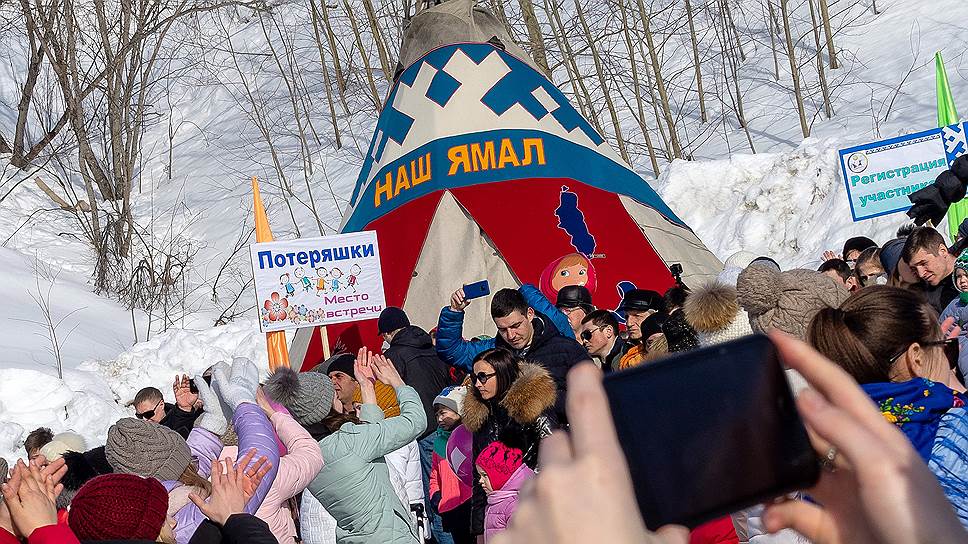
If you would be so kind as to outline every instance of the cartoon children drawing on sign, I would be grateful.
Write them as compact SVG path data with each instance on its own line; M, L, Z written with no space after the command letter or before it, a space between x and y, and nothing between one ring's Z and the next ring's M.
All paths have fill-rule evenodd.
M361 267L357 264L353 264L350 270L350 274L347 279L347 288L351 288L355 294L357 292L356 285L359 277L362 272Z
M298 267L295 271L295 275L298 279L302 286L305 292L309 292L312 288L312 283L309 277L305 273L304 269L302 267Z
M320 293L326 294L328 285L328 270L324 267L317 267L316 270L317 277L316 288L316 297L320 296Z
M285 273L280 276L280 283L284 288L288 296L292 296L295 292L295 288L290 279L290 274Z
M331 290L334 292L339 292L341 285L341 279L344 273L338 268L332 268L330 272L331 282Z

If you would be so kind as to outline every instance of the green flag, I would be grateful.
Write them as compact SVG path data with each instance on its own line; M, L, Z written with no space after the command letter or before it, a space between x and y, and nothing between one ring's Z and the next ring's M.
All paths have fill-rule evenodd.
M935 58L936 66L936 86L937 104L938 126L942 127L958 123L959 118L952 95L942 57L940 52L936 52ZM968 216L968 201L963 200L951 205L947 213L949 232L951 240L955 240L959 226Z

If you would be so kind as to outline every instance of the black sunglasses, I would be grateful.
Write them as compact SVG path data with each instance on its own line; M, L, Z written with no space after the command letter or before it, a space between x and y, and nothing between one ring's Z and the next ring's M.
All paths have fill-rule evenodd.
M136 417L140 419L150 419L154 416L157 409L164 401L163 400L159 401L153 409L142 413L135 413Z
M942 346L945 356L948 360L950 369L955 371L958 367L958 364L960 351L959 338L949 338L943 340L919 343L922 346L928 347L931 346ZM906 353L910 346L899 353L889 360L892 364Z
M492 373L478 372L470 375L472 382L476 383L485 384L489 378L496 376L496 372Z
M591 339L594 331L601 330L607 326L601 326L593 329L586 330L581 332L580 337L582 340L587 341Z

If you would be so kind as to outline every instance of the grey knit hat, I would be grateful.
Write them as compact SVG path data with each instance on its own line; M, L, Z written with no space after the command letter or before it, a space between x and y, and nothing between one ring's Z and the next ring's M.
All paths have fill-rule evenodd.
M105 451L105 455L112 468L119 473L126 473L155 478L161 481L174 481L179 479L192 460L190 450L186 442L177 432L161 425L132 418L123 418L109 429Z
M740 274L737 284L737 300L749 316L751 326L754 332L766 332L774 328L804 340L810 321L819 310L826 307L839 307L851 294L831 278L819 272L801 269L779 272L770 267L751 265Z
M279 367L268 378L263 388L264 392L273 400L284 405L289 411L295 420L302 425L311 425L322 421L330 412L333 407L335 393L332 381L326 374L315 372L306 372L298 373L287 367Z

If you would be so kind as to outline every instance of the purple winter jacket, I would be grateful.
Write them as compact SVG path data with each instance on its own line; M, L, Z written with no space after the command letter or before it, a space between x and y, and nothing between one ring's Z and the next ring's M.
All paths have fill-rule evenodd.
M495 535L506 528L517 505L519 491L523 484L535 475L534 471L523 463L511 476L502 488L494 491L487 496L487 505L484 520L484 535L485 543L491 541Z
M232 422L238 436L240 456L252 449L257 450L256 459L264 455L272 463L272 467L262 480L255 493L246 505L245 512L254 515L261 505L274 481L279 464L280 454L274 429L264 412L255 404L246 402L239 405L232 416ZM198 461L199 475L208 476L211 471L212 460L217 458L223 447L221 441L206 429L194 428L187 441L194 459ZM192 502L188 501L173 515L176 521L175 536L177 544L188 544L199 525L207 518ZM183 484L176 481L163 482L171 498ZM185 503L181 499L178 504Z

